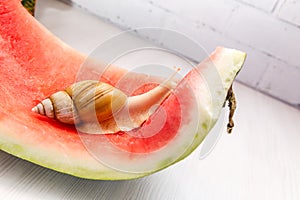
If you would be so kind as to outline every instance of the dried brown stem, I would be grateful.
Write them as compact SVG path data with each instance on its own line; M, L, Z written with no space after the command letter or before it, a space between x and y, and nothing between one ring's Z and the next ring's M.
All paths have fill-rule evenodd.
M227 98L226 96L226 101L228 101L228 105L230 113L229 114L229 121L227 125L227 131L229 135L231 133L234 126L233 116L236 109L236 102L235 95L233 91L232 86L231 86L228 91Z

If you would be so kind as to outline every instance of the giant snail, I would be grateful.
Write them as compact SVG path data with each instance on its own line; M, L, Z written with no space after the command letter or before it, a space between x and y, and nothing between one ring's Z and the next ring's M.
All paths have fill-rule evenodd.
M180 69L176 67L176 71L169 78L153 89L143 94L135 96L128 96L118 89L106 83L93 80L86 80L74 83L62 91L58 91L42 101L32 108L33 112L55 119L62 123L75 125L80 132L94 134L101 134L114 133L120 131L127 131L139 127L142 123L148 119L150 115L154 113L153 105L161 104L169 95L176 86L175 76Z

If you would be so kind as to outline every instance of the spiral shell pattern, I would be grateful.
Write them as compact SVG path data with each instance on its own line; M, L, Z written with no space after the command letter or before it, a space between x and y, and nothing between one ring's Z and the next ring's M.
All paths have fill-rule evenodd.
M53 94L48 98L44 100L31 110L41 115L47 116L47 117L59 120L60 122L68 124L75 124L77 120L74 120L78 117L73 101L67 92L64 91L60 91Z
M85 80L71 85L63 91L59 91L53 94L48 98L44 100L32 109L33 112L55 119L63 123L70 124L77 124L87 122L101 122L113 117L113 114L120 110L123 107L127 100L127 96L121 91L108 84L102 82L91 80Z

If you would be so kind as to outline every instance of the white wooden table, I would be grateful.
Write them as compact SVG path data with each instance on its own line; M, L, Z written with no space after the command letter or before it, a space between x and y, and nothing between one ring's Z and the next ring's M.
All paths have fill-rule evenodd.
M98 181L84 180L52 171L4 153L0 151L0 199L70 199L74 200L81 199L102 199L117 200L121 199L158 200L184 199L189 200L197 199L212 200L254 200L300 200L300 111L250 89L236 82L235 89L238 100L238 108L235 118L236 126L232 135L227 135L224 127L223 135L210 155L203 160L199 159L199 149L182 162L153 175L141 179L129 181ZM104 40L116 33L120 32L119 29L104 23L100 20L82 11L53 0L39 0L37 18L52 31L68 43L79 50L87 53L95 47L95 38ZM81 29L77 24L82 23Z

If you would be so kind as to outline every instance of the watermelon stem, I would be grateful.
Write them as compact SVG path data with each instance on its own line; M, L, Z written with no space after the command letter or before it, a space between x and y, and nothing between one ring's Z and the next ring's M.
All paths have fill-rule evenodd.
M35 8L36 0L22 0L21 2L22 4L28 11L32 16L34 16Z
M235 95L233 91L232 84L228 91L226 99L227 102L228 100L229 113L229 121L227 125L227 131L229 135L232 131L234 126L233 116L235 112L236 108L236 100Z

